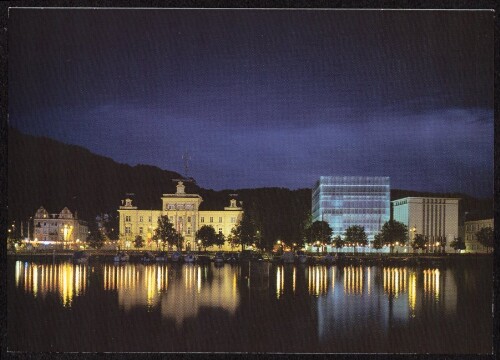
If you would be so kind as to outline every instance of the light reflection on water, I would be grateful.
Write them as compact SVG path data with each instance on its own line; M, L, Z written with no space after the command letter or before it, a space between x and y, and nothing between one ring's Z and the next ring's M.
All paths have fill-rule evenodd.
M35 297L41 296L44 297L49 293L53 293L58 295L61 302L64 307L71 307L75 297L85 293L87 286L87 266L78 264L76 265L68 263L40 264L18 261L15 263L15 281L16 287L23 288L25 292L30 293Z
M121 265L109 264L95 265L102 268L102 287L104 291L113 291L117 293L119 305L128 311L135 307L145 307L149 310L158 307L164 317L175 319L177 324L181 324L186 318L196 316L202 306L218 307L234 314L240 303L240 289L244 287L259 290L269 289L270 283L275 285L274 293L277 300L283 297L306 293L318 299L324 298L333 306L342 306L349 297L366 299L382 294L396 302L399 317L416 317L421 307L446 301L445 307L448 312L456 310L456 286L452 276L448 276L445 283L441 278L446 274L436 268L378 267L348 266L342 267L277 265L263 264L259 265L221 266L189 264L173 266L169 264L136 264L130 263ZM68 263L40 264L18 261L15 264L15 285L35 297L49 293L57 293L63 307L71 307L75 297L83 295L87 289L89 279L87 273L90 266ZM447 296L443 296L443 286L446 286Z
M94 262L84 265L11 261L8 273L11 344L17 349L84 351L250 351L305 352L414 352L487 351L489 344L486 338L491 331L488 275L491 268L478 269L479 265L427 267L395 266L336 266L280 265L261 263L217 266L213 264L114 264ZM89 335L75 346L73 341L82 331ZM137 336L139 328L148 330L145 336ZM136 324L132 328L123 324Z
M138 264L114 265L104 264L104 289L118 292L118 304L128 311L137 306L145 306L149 309L159 307L163 316L169 318L174 318L178 326L187 318L196 316L202 306L220 307L233 314L239 303L239 298L237 286L237 274L228 267L217 268L213 270L203 266L192 264L177 266L150 264L146 265Z

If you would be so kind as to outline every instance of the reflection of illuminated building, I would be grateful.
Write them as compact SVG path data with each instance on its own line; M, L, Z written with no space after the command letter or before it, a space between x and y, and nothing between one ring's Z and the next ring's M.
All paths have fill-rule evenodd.
M363 290L363 267L359 266L360 267L354 267L350 266L345 268L344 269L344 292L349 295L358 294L362 294Z
M439 301L440 287L440 273L439 269L424 269L423 272L424 294L425 298L428 299L430 298L435 300L437 302Z
M150 308L159 305L163 316L169 318L174 318L177 324L181 324L184 319L196 316L201 307L220 307L234 314L239 303L239 295L237 287L237 273L238 269L226 266L212 269L198 265L188 264L178 267L171 267L167 265L141 265L127 264L123 266L105 265L104 270L104 288L108 290L116 290L118 294L118 300L121 306L128 310L135 306L146 306ZM169 281L169 276L175 280ZM208 274L210 270L212 277Z
M393 296L398 297L402 293L406 293L407 281L407 268L383 268L383 284L384 292Z
M410 310L412 317L416 316L415 315L416 304L417 296L417 287L416 274L417 273L413 272L409 274L408 291L408 299Z
M17 287L22 287L26 292L31 293L36 297L40 295L43 297L48 293L57 293L62 301L63 306L71 307L73 298L84 293L87 286L87 269L86 265L74 265L70 263L50 264L36 264L25 262L17 261L15 267L15 282Z
M317 296L321 295L326 293L328 289L327 276L327 268L324 266L317 266L308 268L308 284L309 294Z

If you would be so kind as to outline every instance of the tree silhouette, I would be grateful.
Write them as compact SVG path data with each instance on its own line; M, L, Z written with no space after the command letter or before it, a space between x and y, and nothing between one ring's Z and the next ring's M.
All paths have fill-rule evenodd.
M196 238L197 240L201 240L201 244L204 248L206 252L206 248L212 246L216 244L217 237L216 236L215 230L212 226L208 225L203 225L196 233Z
M478 241L478 242L487 248L487 252L489 253L489 248L494 246L493 245L494 236L493 229L490 227L480 229L477 233L476 231L476 237Z
M169 220L167 215L161 215L158 219L157 227L154 232L153 239L154 241L160 240L164 250L167 243L177 244L179 250L182 246L182 235L178 234L173 225Z
M382 237L384 243L390 244L391 254L393 251L393 249L396 243L405 244L408 238L408 231L407 226L400 222L394 220L390 220L383 225L380 233Z
M358 225L349 226L346 230L344 239L346 242L354 244L354 249L356 249L356 246L366 246L368 243L367 236L364 230L364 227Z

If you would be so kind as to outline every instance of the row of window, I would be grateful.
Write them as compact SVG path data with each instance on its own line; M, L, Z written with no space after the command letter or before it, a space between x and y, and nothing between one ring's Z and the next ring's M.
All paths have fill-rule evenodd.
M193 204L169 204L165 206L165 210L193 210L194 206Z
M131 222L131 216L126 214L125 218L125 222ZM231 224L236 222L236 218L231 216L230 220ZM205 223L205 217L201 216L203 217L200 217L200 221L201 223ZM173 223L174 218L173 216L169 216L169 221ZM208 222L213 223L214 222L214 218L210 217ZM220 220L217 222L221 223L223 222L223 218L219 216L218 220ZM139 216L139 222L143 222L143 216ZM187 222L191 222L191 216L187 216ZM148 221L151 223L152 218L150 216ZM178 218L182 221L182 216Z
M61 224L57 222L52 222L48 224L48 226L58 227L60 224L60 226L64 226L66 224ZM36 226L38 227L42 227L41 222L38 222ZM43 224L43 226L47 226L47 224L45 221Z
M485 227L490 227L483 224L467 224L466 226L466 230L469 231L476 231L480 230Z
M132 227L126 226L125 228L125 232L126 234L130 234L132 233L131 228ZM144 231L143 227L139 227L139 234L142 235L144 234ZM191 229L189 226L186 230L187 235L190 235L191 233ZM223 228L219 228L218 231L220 233L222 233Z

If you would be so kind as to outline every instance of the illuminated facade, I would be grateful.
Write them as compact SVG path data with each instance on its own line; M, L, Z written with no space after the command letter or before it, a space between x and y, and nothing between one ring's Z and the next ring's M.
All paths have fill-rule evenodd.
M465 231L464 235L465 247L466 247L465 252L482 253L487 253L488 249L477 241L476 234L479 231L484 228L489 228L494 229L494 223L493 219L482 219L484 220L468 221L465 222Z
M411 242L416 234L421 234L428 237L430 246L436 246L444 240L446 241L446 251L451 251L450 243L459 235L458 216L458 205L460 199L456 198L407 197L393 201L393 219L404 224L408 227L409 239Z
M374 236L379 232L384 223L390 219L390 177L337 176L321 176L312 191L312 221L326 221L332 229L332 237L339 235L343 237L347 228L354 225L363 226L369 241L373 241Z
M146 247L154 247L152 239L155 230L160 216L166 215L175 228L184 238L184 249L189 250L193 250L197 249L195 235L198 229L204 225L208 225L214 228L216 233L222 232L227 238L231 231L240 221L243 213L242 208L237 206L235 199L231 199L229 206L224 208L224 210L206 211L200 211L199 207L203 200L198 194L185 194L185 187L182 182L178 182L177 186L177 190L175 194L163 194L162 199L162 210L141 210L134 206L131 199L127 198L119 209L120 219L119 229L122 246L129 247L137 235L141 235L146 241ZM221 250L231 250L230 244L226 242ZM218 249L217 246L212 249Z
M65 245L81 241L86 241L88 233L88 227L86 222L78 219L76 211L74 215L66 206L59 214L49 214L47 210L42 205L36 212L33 220L34 224L34 233L35 241L38 241L48 243Z

